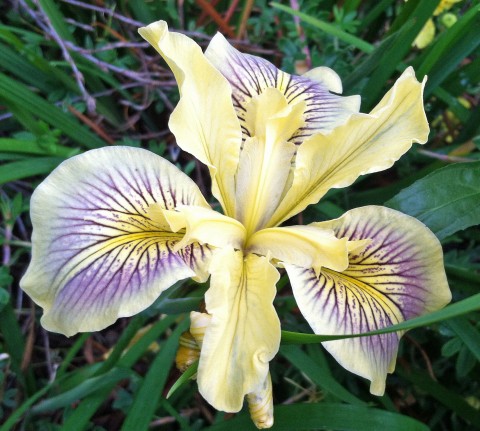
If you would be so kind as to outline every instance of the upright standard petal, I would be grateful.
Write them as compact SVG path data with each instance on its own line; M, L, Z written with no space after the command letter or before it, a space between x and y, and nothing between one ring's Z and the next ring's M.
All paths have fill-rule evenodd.
M231 101L231 87L225 78L211 65L195 42L182 34L168 31L167 24L162 20L139 29L140 35L145 39L161 54L172 70L178 83L181 98L170 118L169 126L180 147L194 156L209 167L212 179L212 193L221 202L225 215L234 216L234 178L232 174L237 168L241 144L241 129Z
M320 132L324 133L345 122L351 115L359 110L360 100L358 96L342 97L330 92L342 92L341 81L337 74L332 70L325 67L315 69L305 76L295 76L281 71L265 59L247 54L243 54L231 46L222 34L217 34L212 40L204 54L211 62L230 82L233 92L232 96L234 105L242 126L244 138L251 136L251 126L245 117L246 107L251 99L260 94L268 88L275 88L282 92L289 104L304 101L306 105L305 114L305 122L290 138L291 142L299 144L314 133Z
M210 268L211 276L211 286L205 296L207 312L211 315L203 340L198 370L198 384L200 393L215 409L230 412L238 412L242 407L245 395L262 390L267 377L269 362L278 351L280 340L280 323L272 303L276 292L275 285L279 277L277 270L265 258L251 254L244 257L243 252L225 248L215 251Z
M249 121L251 137L246 138L240 157L239 167L236 177L236 218L244 224L248 235L259 229L269 220L288 188L292 161L297 147L288 140L292 135L304 122L305 103L301 101L295 104L289 104L283 94L275 88L269 88L259 95L252 98L246 107L245 117Z
M298 306L315 333L337 335L355 334L384 328L441 308L449 302L451 297L444 270L441 245L435 236L420 221L396 211L382 207L370 206L351 210L337 220L314 224L325 229L333 229L338 237L353 241L370 240L362 248L352 248L349 257L349 267L341 273L324 268L317 277L314 270L291 265L285 265L290 278L293 290ZM370 389L373 394L382 395L384 391L386 375L394 370L399 338L402 332L332 341L323 343L325 347L344 368L371 381Z
M408 68L370 114L358 114L351 116L345 125L336 128L328 135L318 134L303 143L299 148L296 156L293 183L267 226L275 226L298 213L311 204L317 202L330 188L341 188L351 185L359 176L387 169L407 151L408 151L414 142L422 144L427 141L429 128L423 107L422 95L424 84L417 81L412 68Z
M136 148L110 147L90 151L65 161L34 191L31 203L31 217L33 226L31 263L20 285L44 310L42 324L46 328L69 336L80 331L100 330L112 323L119 317L130 316L146 308L167 288L179 279L195 276L203 280L207 279L206 261L210 254L209 248L191 244L175 252L173 248L185 232L172 233L161 211L183 205L209 207L194 182L170 163L151 152Z

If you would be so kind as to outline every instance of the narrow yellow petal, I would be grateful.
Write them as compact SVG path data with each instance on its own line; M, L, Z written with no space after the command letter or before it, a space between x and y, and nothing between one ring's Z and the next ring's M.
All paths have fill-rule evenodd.
M236 249L243 248L245 237L245 228L241 223L234 219L219 213L211 209L198 206L177 206L175 210L166 210L163 213L172 230L176 232L184 228L186 229L183 239L177 244L175 250L180 249L192 243L208 244L217 247L232 247Z
M180 101L170 118L169 126L180 147L194 156L209 167L212 178L212 193L221 203L225 214L234 216L234 178L232 174L237 168L241 143L241 130L231 99L231 88L227 80L211 65L195 42L182 34L168 31L167 24L162 20L139 29L139 33L160 53L173 71L180 90Z
M205 296L207 312L212 316L203 339L198 371L198 386L201 394L215 409L230 412L237 412L242 408L245 395L261 389L267 377L270 361L278 351L280 339L280 323L272 303L276 292L275 285L280 275L266 258L250 254L244 257L242 253L228 248L216 250L211 265L211 286Z
M298 226L270 228L259 231L249 238L246 249L250 252L266 256L270 256L283 263L293 264L305 268L313 268L317 274L324 266L338 271L342 271L348 267L348 243L347 239L337 239L333 230L320 228L312 225L306 226Z
M282 93L278 89L268 88L260 95L251 100L246 109L245 120L250 130L251 137L246 138L240 158L239 168L236 178L236 218L244 224L249 235L268 221L283 195L291 169L291 162L297 147L289 141L293 133L304 124L303 116L305 108L305 103L289 104Z
M370 114L355 114L343 125L336 128L327 135L317 134L299 146L295 162L296 166L292 185L267 226L275 226L306 208L309 204L316 203L329 189L345 187L353 183L359 176L387 169L407 151L408 151L414 142L425 143L428 137L429 129L423 106L422 97L424 83L417 82L412 68L408 68Z

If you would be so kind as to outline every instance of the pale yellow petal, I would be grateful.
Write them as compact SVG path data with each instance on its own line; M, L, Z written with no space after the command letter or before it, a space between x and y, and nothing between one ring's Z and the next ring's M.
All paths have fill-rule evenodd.
M185 35L168 31L167 24L162 20L139 29L139 33L160 53L172 70L179 86L181 98L170 118L169 126L176 138L178 145L208 166L212 177L212 193L220 201L226 215L234 216L234 178L232 174L237 168L241 143L241 128L231 101L231 88L228 82L208 61L197 44Z
M219 213L211 209L197 206L177 206L175 210L164 211L163 213L173 232L177 232L181 229L187 229L183 238L176 246L176 249L180 249L191 243L208 244L217 247L232 247L239 250L243 247L245 239L245 228L240 222L232 218Z
M206 279L210 251L208 247L193 244L173 250L183 236L183 232L173 233L161 215L163 210L178 205L191 204L201 208L209 207L194 182L169 162L146 150L124 147L109 147L90 151L65 161L46 178L35 191L31 199L32 239L32 260L20 286L45 310L41 321L44 328L70 336L77 332L99 330L111 324L119 317L131 316L145 309L167 288L178 280L195 276L202 281Z
M435 26L432 20L430 18L417 36L413 43L413 45L420 49L422 49L429 45L433 41L435 34Z
M272 427L274 422L273 409L272 383L270 373L268 373L263 385L256 391L246 395L247 402L251 418L253 422L258 429L267 429Z
M293 183L268 225L275 226L306 208L309 204L316 203L329 189L345 187L353 183L359 176L387 169L406 152L408 151L414 142L425 143L428 137L429 129L423 106L422 96L424 84L417 81L412 68L408 68L370 114L355 114L343 125L336 128L327 135L317 134L302 144L297 152Z
M347 239L338 239L332 229L324 229L309 225L307 226L298 226L271 228L261 230L257 232L248 240L247 247L248 251L262 255L271 257L283 263L293 264L305 268L313 268L317 274L323 266L329 268L339 271L343 271L348 265L348 243Z
M198 386L201 394L215 409L230 412L237 412L242 408L245 395L260 390L263 386L269 370L269 362L278 351L280 340L280 323L272 303L276 292L275 285L279 278L279 274L266 258L253 255L243 256L242 252L224 248L216 251L211 264L211 285L205 296L207 311L211 318L203 339L198 371Z
M441 13L450 9L457 3L458 3L464 0L441 0L434 12L434 16L437 16L441 14Z
M240 158L239 168L236 178L236 218L244 224L249 234L261 227L268 221L283 195L291 169L291 162L297 147L289 141L293 133L304 124L304 117L305 103L289 104L282 93L278 89L268 88L261 94L252 99L246 108L245 118L250 127L251 137L246 138Z

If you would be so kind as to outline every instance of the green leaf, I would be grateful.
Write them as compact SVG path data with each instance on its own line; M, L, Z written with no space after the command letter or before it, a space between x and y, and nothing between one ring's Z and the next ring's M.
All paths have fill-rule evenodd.
M304 352L297 346L282 346L280 353L290 362L303 373L307 375L316 385L338 398L339 400L347 402L354 405L361 406L367 404L352 394L334 379L328 370L316 364L311 357Z
M133 375L133 371L125 368L114 368L100 376L90 378L84 381L70 390L43 401L31 409L31 413L34 414L42 413L55 410L69 405L93 393L95 393L105 388L110 388L112 384L115 384L121 380L129 378Z
M480 363L480 334L478 330L476 330L474 326L470 324L468 320L464 318L457 318L449 321L448 324L450 327L464 343L465 345L476 358Z
M0 427L0 431L7 431L11 430L24 414L30 411L31 406L51 389L53 383L50 383L42 388L29 398L9 416L5 423Z
M8 291L2 287L0 287L0 312L2 311L5 306L9 303L10 299L10 295ZM2 268L0 268L0 269L4 269Z
M402 330L403 331L432 324L463 315L476 310L480 309L480 293L450 305L441 310L436 311L423 316L408 320L398 324L379 330L359 334L337 335L321 335L298 333L286 331L282 331L282 343L291 344L314 343L333 340L383 334Z
M453 164L437 170L405 189L384 205L415 217L426 224L441 240L454 233L480 223L480 162Z
M66 23L63 15L56 4L51 0L38 0L40 6L43 11L48 17L52 25L58 34L62 39L67 40L71 42L75 42L71 33Z
M480 412L471 407L462 397L451 391L439 383L431 379L431 377L422 372L412 372L406 373L398 369L397 372L417 386L422 390L426 392L446 406L450 410L456 413L476 427L480 427Z
M373 52L373 46L369 43L359 38L348 33L329 23L320 20L286 6L273 2L271 6L290 14L298 17L305 22L334 37L336 37L346 43L355 47L364 52L369 53Z
M16 161L0 166L0 184L42 174L48 174L64 160L64 158L56 157L38 157L26 159L27 160Z
M404 39L404 34L410 31L413 23L407 23L402 29L386 38L382 41L378 47L374 48L369 56L361 64L357 66L351 74L343 81L345 93L350 93L350 88L357 84L361 79L369 76L379 67L390 54L392 50L396 49L397 39ZM363 94L363 99L369 95L367 94Z
M178 389L191 380L192 377L197 373L198 367L198 360L197 360L186 369L171 387L166 396L167 399L176 392L177 388Z
M478 5L472 8L451 27L442 34L426 55L417 73L421 78L428 74L429 78L427 82L426 95L439 86L444 80L458 65L467 56L480 44L480 39L476 32L472 32L472 28L477 28L480 24L480 6Z
M409 417L394 413L372 408L341 404L327 403L313 403L309 404L296 404L275 406L275 424L270 431L330 430L355 431L430 431L427 426ZM241 414L233 419L222 422L205 429L205 431L229 431L233 430L252 431L257 431L248 414Z
M186 330L189 324L189 320L185 319L173 332L162 346L160 351L154 361L150 366L148 371L137 391L134 395L134 400L121 429L123 431L129 431L133 430L138 431L148 430L152 418L158 406L158 403L163 391L178 345L179 338L182 332Z
M40 145L38 140L30 140L6 138L0 138L0 152L9 152L30 154L39 155L48 155L64 157L69 157L74 155L79 152L77 149L65 147L58 145L52 145L46 146Z
M20 382L25 386L26 382L22 367L22 362L25 346L25 341L15 315L12 304L8 303L4 304L0 312L0 332L3 337L3 349L9 354L12 368Z
M70 431L81 431L87 429L92 416L108 398L116 383L114 383L90 395L80 402L76 408L66 420L63 424L63 429ZM130 347L124 355L120 357L117 363L117 367L124 368L131 368L139 359L144 353L150 344L170 327L177 317L175 316L168 316L155 324L137 343Z
M402 27L398 31L402 33L401 37L396 38L389 50L388 55L388 61L383 61L379 63L377 68L370 78L362 93L365 97L362 98L362 105L368 110L380 97L383 91L383 85L397 69L399 64L410 50L413 42L427 21L432 15L434 10L439 1L437 0L431 1L421 1L403 25L409 27L409 31L403 31ZM402 7L407 8L409 1Z
M13 103L21 106L32 114L43 120L54 127L61 130L74 141L87 148L95 148L104 146L106 143L84 126L80 124L69 115L65 113L33 92L24 85L4 74L0 73L0 100L5 100L6 104Z

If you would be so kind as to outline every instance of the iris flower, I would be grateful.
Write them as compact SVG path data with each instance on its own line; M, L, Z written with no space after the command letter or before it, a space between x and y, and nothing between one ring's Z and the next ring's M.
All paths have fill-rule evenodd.
M190 277L202 282L211 277L203 312L191 312L191 333L201 349L197 377L199 392L216 410L239 412L247 396L257 426L264 429L273 423L269 363L280 348L281 324L273 305L280 267L287 272L297 304L315 333L339 335L358 333L383 328L440 308L451 300L439 241L420 221L391 209L375 206L353 209L337 219L304 225L280 225L321 199L331 189L349 186L361 175L387 169L415 143L426 143L429 129L422 103L423 83L418 82L409 67L370 114L359 113L360 97L341 97L342 85L336 72L321 66L299 77L284 73L262 58L240 53L217 33L205 52L187 36L169 31L165 22L155 22L139 32L160 53L174 73L181 98L168 123L180 147L209 167L213 195L221 205L221 212L213 210L193 181L168 161L142 148L111 147L92 150L63 162L34 192L31 203L33 230L32 261L20 285L45 310L41 322L46 329L70 336L78 332L101 330L120 317L135 315L152 304L159 295L176 281ZM344 368L371 381L370 392L383 395L387 373L393 372L401 332L325 342L324 346Z

